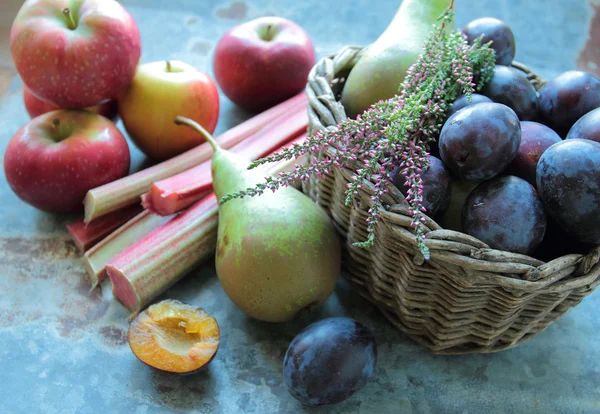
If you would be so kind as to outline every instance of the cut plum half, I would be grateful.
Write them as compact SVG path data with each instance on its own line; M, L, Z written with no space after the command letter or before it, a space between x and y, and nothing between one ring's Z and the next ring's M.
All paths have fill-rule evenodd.
M149 366L163 371L181 374L192 374L211 362L217 352L220 341L220 332L217 320L203 310L175 300L163 300L140 313L132 322L129 328L128 339L130 347L136 357Z

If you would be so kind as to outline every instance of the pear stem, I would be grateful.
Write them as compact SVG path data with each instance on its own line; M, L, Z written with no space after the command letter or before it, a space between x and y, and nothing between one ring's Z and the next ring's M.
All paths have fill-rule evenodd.
M69 29L74 30L78 27L74 19L70 9L66 7L62 9L62 12L65 16L67 21L67 25Z
M177 116L174 121L176 125L183 125L187 126L191 128L200 134L204 136L204 137L209 143L213 149L215 153L221 150L220 146L214 139L211 134L198 123L193 120L186 117L181 116Z

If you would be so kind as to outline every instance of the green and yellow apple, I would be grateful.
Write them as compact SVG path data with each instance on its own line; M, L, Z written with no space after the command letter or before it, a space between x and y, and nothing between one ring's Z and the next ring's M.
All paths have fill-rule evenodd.
M140 65L132 82L127 90L118 100L119 114L126 130L133 142L148 156L156 160L169 159L204 142L204 138L191 129L178 127L174 122L176 116L185 116L199 123L210 133L214 132L219 116L219 97L216 84L208 75L181 61L158 61Z

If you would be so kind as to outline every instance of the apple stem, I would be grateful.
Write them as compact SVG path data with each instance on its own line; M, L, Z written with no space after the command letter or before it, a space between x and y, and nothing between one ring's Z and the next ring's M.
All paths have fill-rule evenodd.
M185 125L191 128L202 135L212 147L215 153L221 150L220 146L214 139L211 134L198 123L191 119L181 116L177 116L174 121L176 125Z
M166 65L167 71L168 72L170 73L172 70L171 62L170 61L166 61Z
M259 37L264 41L269 42L273 40L277 34L277 26L270 24L266 25L266 26L259 28L258 33Z
M66 7L62 9L62 12L65 16L67 21L67 25L69 29L74 30L78 27L74 19L70 9Z
M59 118L55 118L53 121L53 125L55 129L58 129L60 126L60 120Z

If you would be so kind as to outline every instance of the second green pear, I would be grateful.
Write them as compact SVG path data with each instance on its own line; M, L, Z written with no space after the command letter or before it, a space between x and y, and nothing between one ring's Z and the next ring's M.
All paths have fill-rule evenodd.
M417 59L423 49L424 43L433 29L433 25L451 3L451 0L403 0L399 9L390 24L377 40L366 48L349 75L343 89L341 101L348 115L353 118L367 109L373 104L381 100L389 99L398 93L398 89L405 77L408 69Z

